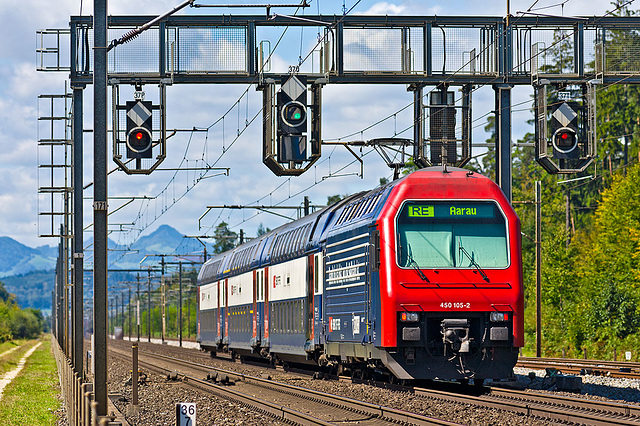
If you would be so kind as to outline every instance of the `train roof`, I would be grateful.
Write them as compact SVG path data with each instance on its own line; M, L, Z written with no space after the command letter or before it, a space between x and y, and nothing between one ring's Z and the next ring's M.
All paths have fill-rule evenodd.
M299 219L283 225L224 253L215 255L203 265L198 277L198 283L211 282L256 268L279 263L318 250L324 240L335 234L341 234L352 229L368 226L378 217L389 195L396 187L417 181L429 187L432 192L444 195L465 182L464 186L472 185L477 188L477 185L499 189L496 184L480 174L465 169L449 167L445 170L440 166L421 169L372 190L356 193L318 211Z

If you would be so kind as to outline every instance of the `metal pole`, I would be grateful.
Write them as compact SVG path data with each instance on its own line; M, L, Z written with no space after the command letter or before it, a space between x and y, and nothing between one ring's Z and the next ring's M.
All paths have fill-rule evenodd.
M130 342L132 339L132 335L131 318L132 314L131 313L131 285L129 284L128 288L129 292L128 303L128 314L129 336Z
M107 162L108 151L107 146L107 21L108 12L107 0L94 0L94 65L93 69L94 99L94 201L93 205L94 243L94 318L95 348L94 397L97 404L97 415L102 416L107 416L107 314L108 280L107 275L108 263L107 230L108 219Z
M152 271L148 270L148 331L148 342L151 342L151 291L151 281L150 276L151 272Z
M566 242L566 249L569 249L571 238L571 228L570 201L570 190L567 188L565 196L566 198L565 220Z
M162 275L161 280L161 320L162 320L161 335L162 344L165 344L166 322L166 310L165 289L165 285L164 278Z
M425 167L427 164L424 159L424 120L423 97L423 87L420 83L415 85L411 85L409 90L413 90L414 100L414 118L413 153L414 163L419 167ZM396 178L397 170L394 170L394 179Z
M123 340L124 338L124 327L125 323L124 310L124 291L123 291L120 296L121 298L121 324L123 332Z
M133 407L138 406L138 344L137 342L132 345L132 358L133 362L132 375L132 403Z
M182 262L179 262L179 314L178 312L179 319L178 324L179 322L179 346L182 347Z
M137 340L139 343L140 339L140 288L140 277L138 273L136 277L137 279L137 304L136 308L137 328Z
M73 120L72 124L73 140L72 174L73 182L73 265L74 269L73 288L73 313L74 335L73 358L74 370L80 378L84 379L83 360L83 282L84 277L83 252L83 88L73 87Z
M541 181L535 181L535 198L536 212L535 216L536 222L535 242L536 248L536 357L541 357L541 276Z
M512 180L511 136L511 90L512 86L504 84L494 85L495 97L496 118L495 122L496 128L496 180L509 202L511 202L512 197L511 178Z

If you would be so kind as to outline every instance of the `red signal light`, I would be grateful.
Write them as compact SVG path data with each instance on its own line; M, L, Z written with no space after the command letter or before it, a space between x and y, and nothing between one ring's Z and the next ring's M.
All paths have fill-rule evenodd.
M135 138L138 140L142 140L144 138L144 134L142 132L138 132L135 134Z

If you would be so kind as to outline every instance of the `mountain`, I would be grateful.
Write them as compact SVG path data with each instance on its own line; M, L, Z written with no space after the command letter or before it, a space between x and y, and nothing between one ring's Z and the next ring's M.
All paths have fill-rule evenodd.
M22 308L31 307L46 310L51 308L51 296L55 279L55 269L58 252L57 247L51 246L29 247L9 237L0 237L0 278L5 284L8 291L16 295L18 302ZM112 240L108 240L109 254L109 269L138 269L160 263L160 254L165 255L165 261L170 262L195 260L201 261L203 245L193 238L183 238L183 234L168 225L163 225L150 234L142 237L129 246L119 245ZM92 247L92 240L87 240L84 245ZM170 255L191 255L177 258ZM110 279L119 280L110 273ZM85 268L91 268L90 264L85 263ZM212 248L208 245L207 250L212 253ZM85 274L85 286L87 286L87 274ZM84 255L89 258L91 252ZM84 293L89 294L89 290Z
M0 277L22 274L38 270L46 270L55 269L57 253L57 249L54 247L43 246L36 249L28 247L9 237L0 237Z

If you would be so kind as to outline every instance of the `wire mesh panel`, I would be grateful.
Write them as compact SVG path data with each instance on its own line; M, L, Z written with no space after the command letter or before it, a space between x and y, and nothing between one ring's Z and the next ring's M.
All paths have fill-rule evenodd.
M584 48L583 52L584 58L584 73L591 73L596 72L596 62L598 46L601 37L599 37L600 30L594 28L590 29L584 29Z
M473 74L480 71L477 60L480 53L487 53L486 49L490 50L495 48L494 43L484 46L481 45L481 28L456 28L434 27L432 30L432 58L433 74Z
M553 29L531 30L531 41L532 51L531 60L533 65L531 71L534 74L570 74L574 73L574 40L575 30L572 28L557 28Z
M605 72L616 74L632 74L640 72L640 32L636 29L623 28L614 30L606 29L604 46L605 50Z
M159 30L156 28L151 28L132 40L124 44L120 44L108 53L108 73L114 73L147 74L155 74L159 73ZM118 28L109 30L108 40L113 40L119 38L131 29Z
M426 72L424 65L424 41L423 28L409 28L409 61L410 66L409 70L413 72L422 73Z
M403 68L402 33L402 28L345 28L343 33L344 41L344 71L350 71L402 72Z
M167 29L167 72L181 73L247 72L246 28L242 27L173 27Z

